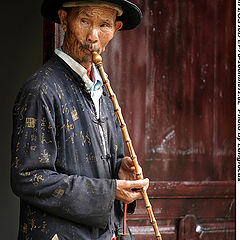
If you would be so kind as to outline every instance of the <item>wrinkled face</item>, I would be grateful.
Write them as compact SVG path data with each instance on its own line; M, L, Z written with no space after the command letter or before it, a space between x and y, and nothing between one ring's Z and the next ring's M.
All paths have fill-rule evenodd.
M122 22L116 20L116 10L103 6L90 6L88 7L75 7L68 10L68 12L63 10L59 10L59 16L63 29L65 32L65 36L62 48L64 52L65 52L86 68L90 68L92 61L92 56L91 52L96 51L100 54L104 51L106 46L113 37L116 32L122 27Z

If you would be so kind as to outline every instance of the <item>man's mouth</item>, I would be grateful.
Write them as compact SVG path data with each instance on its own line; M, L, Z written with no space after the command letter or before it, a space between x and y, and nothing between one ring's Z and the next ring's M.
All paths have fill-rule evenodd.
M81 45L80 48L82 50L91 54L93 54L91 53L95 51L99 53L99 48L95 48L91 46L87 45Z

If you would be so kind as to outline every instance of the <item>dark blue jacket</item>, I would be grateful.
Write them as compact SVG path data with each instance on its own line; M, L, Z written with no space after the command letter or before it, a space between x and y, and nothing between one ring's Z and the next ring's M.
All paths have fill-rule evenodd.
M56 234L60 240L83 240L96 239L109 240L115 231L122 232L122 204L115 199L117 174L124 154L122 134L117 122L111 102L105 92L100 99L100 120L96 118L95 108L89 93L88 93L82 80L61 58L54 54L52 58L36 73L28 80L19 93L14 106L13 119L12 152L11 181L13 191L20 197L21 206L19 234L19 239L30 240L40 240L51 239ZM107 154L104 155L102 139L99 132L99 123L103 129ZM133 212L134 206L129 211Z

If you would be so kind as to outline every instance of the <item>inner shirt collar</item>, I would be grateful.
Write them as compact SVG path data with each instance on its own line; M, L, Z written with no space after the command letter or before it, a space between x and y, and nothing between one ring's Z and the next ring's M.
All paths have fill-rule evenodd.
M87 74L87 69L86 69L80 64L67 54L63 52L61 48L57 48L59 49L55 49L55 54L56 54L66 62L82 79L83 80L88 91L91 92L91 96L93 96L95 91L99 90L103 85L102 79L99 72L96 67L94 63L92 66L91 73L91 79L93 80L90 80Z

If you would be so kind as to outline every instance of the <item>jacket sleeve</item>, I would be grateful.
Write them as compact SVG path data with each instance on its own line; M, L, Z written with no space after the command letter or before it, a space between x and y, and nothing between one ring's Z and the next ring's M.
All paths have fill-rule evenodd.
M107 225L115 199L116 191L116 180L108 179L98 179L81 176L63 174L56 171L55 163L57 156L57 146L55 137L56 133L54 114L49 106L49 97L44 95L44 92L42 92L36 96L31 93L21 94L18 98L15 105L13 113L12 158L11 173L11 185L14 193L26 202L44 211L75 222L81 224L103 228Z

